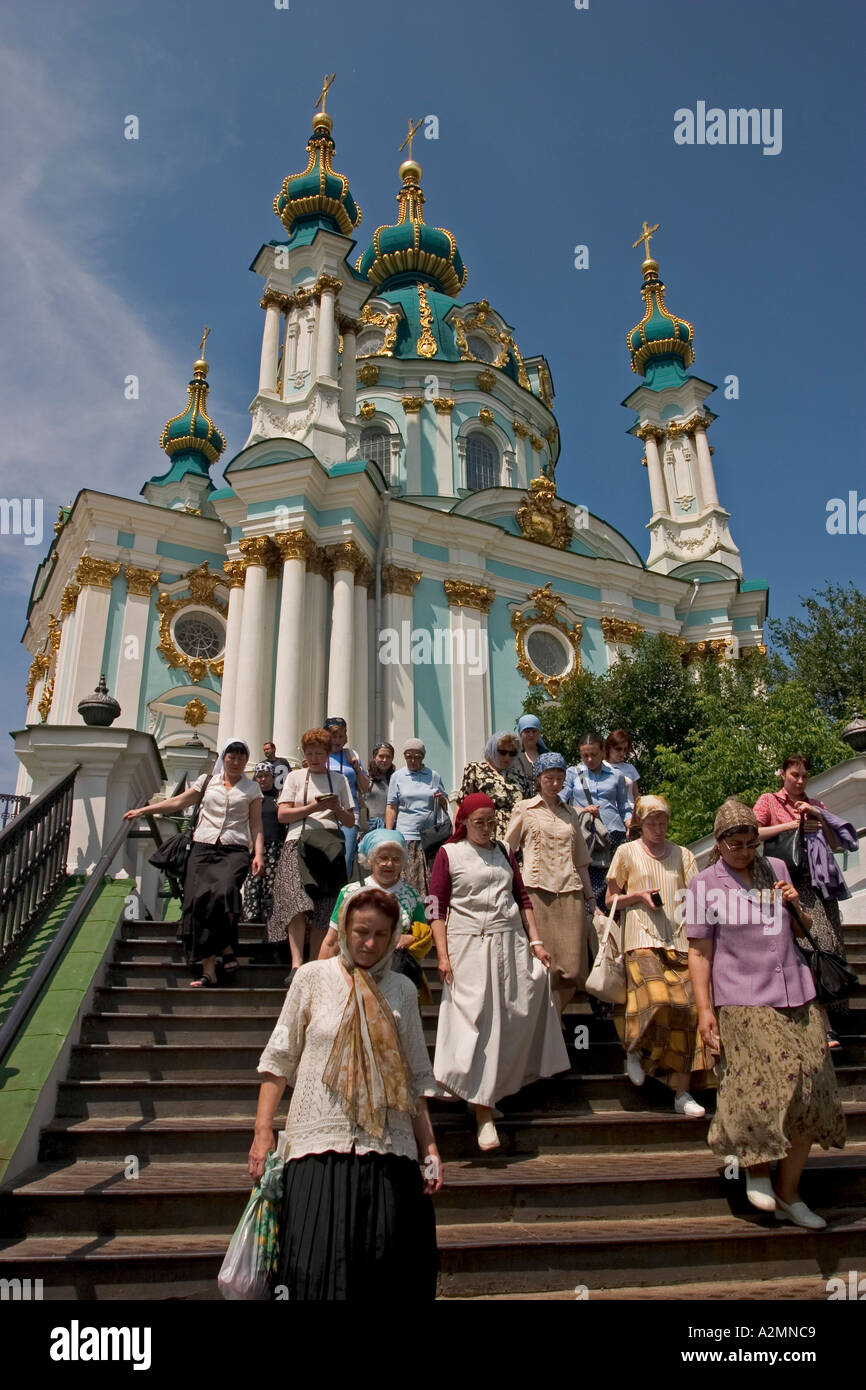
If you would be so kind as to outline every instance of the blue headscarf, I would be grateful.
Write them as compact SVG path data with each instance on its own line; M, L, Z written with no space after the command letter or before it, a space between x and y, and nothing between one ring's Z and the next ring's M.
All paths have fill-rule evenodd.
M517 729L519 736L525 730L531 728L539 731L539 737L537 745L540 754L548 752L548 748L540 732L541 727L539 718L535 715L529 714L525 714L518 721ZM537 760L535 766L537 775L538 764Z
M561 770L565 773L567 770L565 759L561 754L548 751L539 756L534 765L536 780L541 773L550 770L557 769Z
M359 852L364 859L368 859L371 853L375 848L384 843L395 843L400 846L406 857L407 851L407 843L402 833L395 829L378 828L367 833L360 842Z

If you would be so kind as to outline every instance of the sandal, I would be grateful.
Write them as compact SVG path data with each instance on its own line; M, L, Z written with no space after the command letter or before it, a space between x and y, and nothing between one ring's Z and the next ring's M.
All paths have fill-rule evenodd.
M215 979L211 980L208 976L204 975L199 979L189 981L189 987L194 988L217 987L218 983Z
M828 1047L832 1050L837 1049L841 1047L841 1043L837 1035L832 1030L827 1032Z
M239 963L236 956L233 951L230 955L223 954L218 963L219 968L222 968L225 973L233 973L239 969Z

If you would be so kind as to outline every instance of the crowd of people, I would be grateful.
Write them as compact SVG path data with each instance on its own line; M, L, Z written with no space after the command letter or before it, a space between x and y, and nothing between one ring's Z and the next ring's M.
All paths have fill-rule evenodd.
M301 767L277 756L272 742L249 778L250 749L243 739L228 740L212 770L179 796L126 813L131 816L196 808L180 925L196 988L209 988L237 968L239 920L259 921L291 965L285 1004L259 1063L262 1082L249 1168L258 1178L274 1145L273 1118L286 1084L294 1089L280 1152L287 1160L279 1277L293 1298L349 1298L400 1287L432 1298L436 1263L431 1198L444 1179L424 1096L462 1098L473 1110L480 1152L500 1148L497 1101L569 1068L562 1013L584 988L600 939L616 925L625 986L612 1012L629 1080L639 1088L649 1075L672 1090L675 1114L699 1120L707 1109L691 1092L719 1094L707 1140L713 1152L746 1168L746 1194L753 1207L812 1230L826 1225L798 1196L799 1178L812 1144L844 1146L845 1124L830 1055L838 1039L816 991L804 929L823 947L845 957L838 902L849 894L832 851L857 846L853 829L805 794L809 760L794 753L782 763L779 788L760 797L754 808L730 797L717 812L711 861L701 872L690 850L669 840L670 806L661 796L641 793L628 732L584 733L576 766L546 747L536 715L524 715L515 730L494 733L451 797L418 738L404 743L398 768L392 744L378 743L364 767L339 716L303 733ZM418 1006L432 999L421 961L435 949L442 994L431 1066Z

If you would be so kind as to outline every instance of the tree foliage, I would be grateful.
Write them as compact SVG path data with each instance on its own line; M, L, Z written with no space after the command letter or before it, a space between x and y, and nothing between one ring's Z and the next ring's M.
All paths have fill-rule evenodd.
M830 583L802 601L806 617L769 621L770 635L784 656L789 675L800 682L813 693L822 710L833 717L844 720L850 717L856 706L862 712L866 711L866 595L851 582L846 586Z

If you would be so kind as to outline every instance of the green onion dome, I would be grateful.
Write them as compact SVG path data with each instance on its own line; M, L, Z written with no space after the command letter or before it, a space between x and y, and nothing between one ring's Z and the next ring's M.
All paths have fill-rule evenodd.
M455 238L447 229L428 226L424 221L422 209L425 199L420 185L421 167L414 159L407 159L400 167L402 186L397 196L399 211L397 224L377 227L372 242L356 263L356 269L381 291L412 283L425 283L453 299L465 285L468 273L458 250Z
M352 198L347 177L333 170L332 159L335 153L335 145L331 135L332 119L325 111L318 111L313 118L313 136L307 141L308 167L301 173L288 176L283 180L280 193L274 198L274 210L290 237L300 222L315 220L348 237L362 220L361 210Z
M672 366L681 371L694 361L695 356L692 344L694 329L691 323L671 313L666 307L664 298L665 286L658 276L658 263L650 256L641 264L644 278L641 295L646 305L643 319L628 334L627 341L633 371L646 377L650 386L658 368Z
M206 378L210 366L203 358L194 363L194 375L188 386L189 399L185 411L169 420L164 427L160 439L160 446L174 462L182 462L188 467L183 471L189 471L190 467L206 476L210 467L226 448L226 439L207 414L205 405L209 389Z

